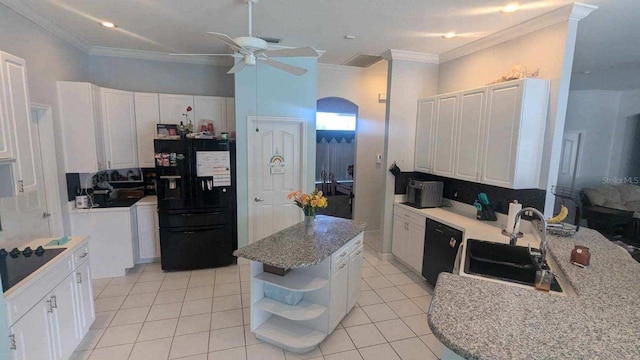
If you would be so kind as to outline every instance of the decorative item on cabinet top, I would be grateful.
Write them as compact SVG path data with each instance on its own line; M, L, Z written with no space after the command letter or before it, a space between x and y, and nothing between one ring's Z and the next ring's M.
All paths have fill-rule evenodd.
M531 73L527 73L527 67L523 65L514 65L510 70L506 72L499 78L487 84L487 85L491 85L505 82L515 80L529 78L537 78L539 74L540 69L538 67L535 72Z

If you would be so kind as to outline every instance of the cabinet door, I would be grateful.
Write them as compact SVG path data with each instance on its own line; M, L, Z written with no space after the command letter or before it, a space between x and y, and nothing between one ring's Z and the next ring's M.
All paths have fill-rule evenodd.
M5 97L5 93L4 86L1 85L5 83L5 76L0 68L0 160L15 159L15 154L13 148L12 138L9 123L7 109L4 101Z
M51 302L51 306L54 310L51 314L51 322L53 329L55 354L57 359L68 359L71 355L81 339L80 331L76 316L77 310L77 304L75 298L75 278L74 274L70 274L52 291L48 297Z
M433 130L435 114L435 98L418 100L418 105L416 134L415 167L416 171L419 171L429 173L432 171L433 161L432 153L433 143Z
M503 187L512 188L514 183L514 177L518 147L518 142L521 104L522 100L522 82L518 82L489 87L485 125L483 168L481 179L483 183Z
M91 282L90 261L86 261L75 270L76 293L76 300L79 325L80 335L81 338L85 336L89 329L95 319L94 301Z
M436 107L436 118L434 134L433 167L433 173L442 176L452 177L454 172L454 166L455 156L454 156L456 132L456 121L459 95L457 94L438 96Z
M159 245L157 233L158 233L157 214L155 206L138 206L137 209L138 237L139 247L139 255L140 259L153 259L159 257Z
M38 303L17 322L10 328L10 341L12 360L37 360L46 359L53 360L55 352L53 344L53 336L52 329L50 325L50 315L52 310L47 297Z
M363 252L363 245L357 248L350 254L349 261L349 272L348 289L347 312L349 312L355 305L360 295L361 289L362 270Z
M91 99L94 125L95 147L98 171L106 170L108 165L107 156L105 146L105 135L103 123L102 102L102 96L100 88L92 85L91 88Z
M487 91L486 88L479 89L462 92L460 95L459 114L457 128L458 137L456 143L455 178L469 181L478 182L480 181L483 142L483 131L485 111L486 95Z
M409 222L408 226L409 230L408 231L407 259L406 263L416 272L421 273L422 269L423 257L424 251L425 231L425 227L419 226Z
M214 134L218 135L222 132L227 131L226 120L226 100L224 97L202 96L194 96L194 111L193 116L195 131L199 129L201 124L213 121L214 125Z
M349 258L345 257L332 271L331 276L330 302L329 327L330 331L335 328L346 314L347 310L349 271Z
M101 88L102 96L102 107L105 141L105 148L107 156L107 167L110 169L122 169L138 167L137 154L137 147L134 102L133 92L132 92Z
M163 94L159 94L160 114L160 122L166 124L178 124L185 121L185 117L184 115L188 106L194 107L194 97L189 95Z
M407 246L408 226L408 222L395 214L393 223L392 242L392 254L398 258L406 262L407 258Z
M159 99L158 94L152 93L134 93L135 111L135 117L137 140L138 158L139 166L144 167L151 168L155 167L154 152L154 141L156 134L156 126L160 121Z
M6 108L6 113L10 131L13 135L12 141L15 145L15 153L16 161L13 165L13 173L17 192L29 192L38 190L35 156L35 150L31 134L34 130L31 120L31 116L27 77L26 62L22 59L6 53L0 53L2 66L4 94L4 101Z

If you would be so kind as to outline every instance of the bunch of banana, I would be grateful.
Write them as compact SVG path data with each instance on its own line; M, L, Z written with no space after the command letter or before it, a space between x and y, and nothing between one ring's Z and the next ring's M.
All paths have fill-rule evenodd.
M568 215L568 210L567 206L561 205L561 209L559 213L559 214L554 217L547 220L547 223L552 224L557 224L562 222Z

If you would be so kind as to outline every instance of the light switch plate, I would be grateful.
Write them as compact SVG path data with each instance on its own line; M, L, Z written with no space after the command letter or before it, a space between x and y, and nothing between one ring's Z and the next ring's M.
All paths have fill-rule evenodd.
M376 154L376 164L382 164L383 159L382 154Z

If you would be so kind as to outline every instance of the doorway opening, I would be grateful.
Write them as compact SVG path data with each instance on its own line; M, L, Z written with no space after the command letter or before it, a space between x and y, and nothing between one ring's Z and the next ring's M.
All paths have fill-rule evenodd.
M329 97L317 100L316 129L316 172L315 176L316 188L324 193L328 199L329 206L318 213L349 219L353 218L354 208L356 167L355 166L357 121L358 115L358 105L346 99L337 97Z

